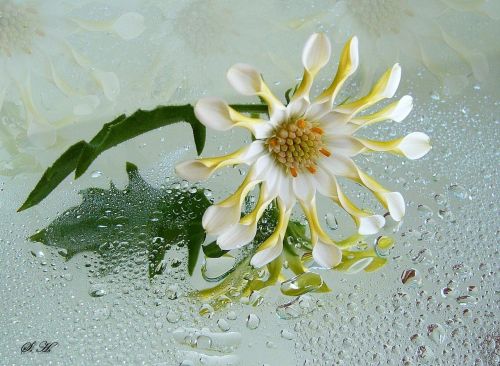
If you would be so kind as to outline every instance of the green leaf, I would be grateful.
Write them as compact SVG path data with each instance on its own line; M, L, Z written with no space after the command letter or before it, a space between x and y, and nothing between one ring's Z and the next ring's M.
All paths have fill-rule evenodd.
M217 244L216 241L214 241L209 244L204 246L202 246L203 251L206 257L211 258L218 258L230 251L226 250L222 250Z
M51 193L71 172L75 170L75 179L81 176L101 153L123 142L155 129L183 121L189 123L193 132L197 153L201 154L205 145L206 130L205 126L199 122L194 113L193 106L189 105L178 106L161 106L149 111L139 110L129 116L122 115L105 125L90 142L80 141L72 146L57 159L52 166L47 169L38 183L18 211L22 211L39 203ZM240 112L257 113L267 113L267 105L233 105L232 107Z
M205 239L205 233L201 224L202 215L210 203L201 189L154 188L144 181L135 165L127 163L129 182L125 190L119 190L112 184L110 189L90 188L81 192L83 199L81 204L68 210L55 219L48 227L33 235L30 239L47 245L64 249L66 258L69 259L79 253L91 251L98 253L102 258L99 270L100 275L108 273L123 263L128 263L133 259L135 264L141 253L145 253L145 261L148 265L147 271L150 278L162 273L167 266L166 252L174 246L187 247L187 270L191 275L195 267L201 246ZM170 262L172 267L182 266L183 262L177 259Z

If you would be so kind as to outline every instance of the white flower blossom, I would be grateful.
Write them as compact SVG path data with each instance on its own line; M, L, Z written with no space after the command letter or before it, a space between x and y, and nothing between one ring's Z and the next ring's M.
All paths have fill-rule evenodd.
M344 209L356 222L360 234L375 234L385 223L384 216L367 212L357 207L343 192L336 177L345 177L358 183L370 190L396 221L400 221L405 213L405 204L401 193L388 190L356 166L352 158L360 153L376 151L389 152L415 159L424 156L430 149L428 136L420 132L411 133L405 137L383 142L352 136L357 130L367 125L386 120L401 122L412 110L412 97L405 96L374 113L360 114L364 110L382 100L393 97L400 82L401 68L397 63L384 73L366 96L336 106L335 99L344 82L359 68L358 40L355 36L348 41L342 52L338 69L331 84L316 98L310 98L310 90L316 75L330 61L331 43L324 34L315 33L306 42L302 55L304 76L286 107L270 90L256 69L246 64L236 64L226 73L230 84L241 94L261 97L268 106L269 119L258 119L239 113L219 98L206 98L199 100L195 107L196 116L206 126L223 132L236 126L250 130L255 139L251 144L225 156L187 161L176 165L176 171L180 176L193 180L207 179L218 169L229 165L246 164L250 167L245 179L233 195L207 209L202 222L208 234L216 235L218 245L226 250L239 248L250 243L256 235L257 223L271 202L276 199L279 212L278 221L274 232L257 250L251 261L252 266L260 267L274 260L282 252L284 236L292 210L298 201L309 222L314 259L321 266L331 268L339 264L342 256L340 245L331 239L319 223L316 206L316 192L330 198ZM249 192L258 185L260 189L255 209L240 219L242 203Z

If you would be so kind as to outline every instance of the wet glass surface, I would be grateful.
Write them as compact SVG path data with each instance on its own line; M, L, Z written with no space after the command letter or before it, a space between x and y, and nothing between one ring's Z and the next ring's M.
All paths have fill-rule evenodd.
M348 365L496 365L500 362L498 314L498 171L500 48L497 41L500 13L496 2L468 1L338 1L326 2L242 1L4 1L0 2L0 264L0 365ZM411 94L415 108L403 123L376 124L363 131L363 136L383 140L419 131L429 134L433 148L424 158L414 161L387 154L372 154L355 157L360 167L406 197L406 215L400 224L390 220L378 235L364 238L388 262L376 272L351 274L317 268L300 279L287 270L280 283L241 299L229 293L225 306L190 296L193 290L213 286L202 277L216 277L235 264L235 258L199 259L191 277L186 266L188 245L162 245L164 257L150 249L164 240L161 224L190 213L172 206L150 211L148 204L159 196L180 205L223 199L239 185L244 171L229 167L200 185L185 182L173 173L176 162L197 156L192 134L186 123L167 126L128 141L102 154L77 181L70 176L40 204L21 213L16 212L44 171L71 143L92 138L102 125L118 115L161 105L194 103L202 96L218 96L235 103L250 102L232 90L224 77L228 68L238 61L256 66L275 93L281 96L302 77L300 53L309 34L322 30L332 39L332 63L319 74L313 93L318 93L329 84L344 42L354 33L360 41L360 70L344 89L340 99L363 94L380 73L395 62L402 64L402 81L395 97ZM355 227L349 217L326 198L317 204L322 226L336 241L350 234ZM228 153L250 142L248 134L240 130L221 132L208 130L204 157ZM359 186L343 180L345 192L356 202L376 212L381 206ZM125 162L136 164L143 179L129 182ZM45 240L32 241L29 237L50 225L56 227ZM380 235L394 238L394 247L388 251ZM309 292L322 286L323 281L332 289L329 293ZM102 189L86 190L87 205L78 192L93 187ZM305 221L298 210L293 217ZM107 191L113 181L116 190Z

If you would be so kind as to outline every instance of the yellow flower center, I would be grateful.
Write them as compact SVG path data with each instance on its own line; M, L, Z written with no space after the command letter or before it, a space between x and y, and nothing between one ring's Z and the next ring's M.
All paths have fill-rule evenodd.
M32 43L36 35L43 36L44 32L40 29L41 23L37 10L26 5L19 5L9 1L1 1L0 6L0 51L9 58L15 51L22 51L29 54L32 48Z
M313 174L316 172L316 162L321 154L327 157L332 155L326 148L322 138L323 130L310 122L302 119L284 122L276 128L273 135L267 139L266 143L268 147L269 151L288 173L294 177L300 172L308 171Z

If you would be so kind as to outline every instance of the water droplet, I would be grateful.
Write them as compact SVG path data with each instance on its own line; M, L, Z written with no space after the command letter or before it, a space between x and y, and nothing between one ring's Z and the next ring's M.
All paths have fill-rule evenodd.
M180 320L180 316L179 315L176 311L170 310L167 314L166 318L169 323L176 323Z
M432 216L433 214L433 212L431 208L426 205L421 204L419 205L418 205L417 209L420 215L421 216L427 218Z
M434 200L440 205L442 205L446 204L446 199L443 195L439 194L437 194L434 196Z
M289 340L291 340L295 338L295 334L292 332L288 330L284 329L283 331L282 329L280 333L282 338Z
M108 293L107 292L101 284L94 284L96 285L92 285L89 290L89 295L96 298L104 296Z
M209 318L211 318L214 314L214 308L209 304L204 304L200 307L199 312L199 314L204 317Z
M427 334L429 338L433 341L438 344L443 343L446 337L446 333L444 327L439 324L436 323L428 325L427 330Z
M230 330L230 326L228 322L224 319L219 319L217 322L218 328L225 332L229 330Z
M390 251L393 247L395 242L393 238L388 236L379 236L376 241L375 246L375 250L378 256L382 257L386 257L389 255Z
M97 170L95 172L94 170L91 174L91 177L94 178L98 178L102 176L102 172Z
M32 250L31 253L34 257L41 258L45 257L45 253L44 255L43 251L39 250Z
M230 320L235 320L237 319L237 315L236 312L232 311L229 311L226 316L227 319Z
M254 314L249 314L251 315L248 315L246 323L247 328L252 330L257 329L260 323L260 320L258 316Z
M335 216L331 213L327 213L325 216L325 220L328 227L333 230L337 230L338 228L338 222Z
M456 300L459 304L465 306L469 305L473 305L477 303L477 298L473 296L469 295L467 295L457 296Z
M449 186L448 191L455 197L462 200L467 198L468 196L466 189L460 185L456 184L452 184L454 185Z
M422 279L419 272L415 269L408 269L402 272L401 279L402 283L410 287L420 287L422 283Z

